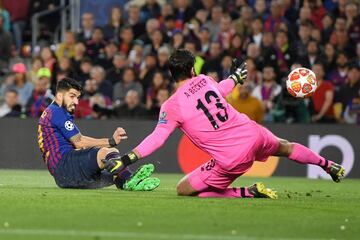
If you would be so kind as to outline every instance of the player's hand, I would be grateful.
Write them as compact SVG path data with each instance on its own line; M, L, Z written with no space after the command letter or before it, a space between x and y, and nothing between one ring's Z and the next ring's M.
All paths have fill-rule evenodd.
M245 60L244 62L240 64L240 63L237 59L233 59L232 64L231 71L231 75L228 77L234 80L235 84L243 84L245 80L247 77L247 66Z
M122 141L121 140L127 139L128 138L126 132L123 128L119 127L115 130L115 131L113 135L113 139L114 139L116 144L118 144Z

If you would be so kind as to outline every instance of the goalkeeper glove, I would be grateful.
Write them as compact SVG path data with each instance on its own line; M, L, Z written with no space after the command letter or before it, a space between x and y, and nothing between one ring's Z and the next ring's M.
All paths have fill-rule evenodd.
M231 78L235 82L235 86L237 84L243 84L245 80L247 77L247 71L246 62L243 62L241 65L240 63L237 59L233 59L232 63L231 72L232 74L228 77Z

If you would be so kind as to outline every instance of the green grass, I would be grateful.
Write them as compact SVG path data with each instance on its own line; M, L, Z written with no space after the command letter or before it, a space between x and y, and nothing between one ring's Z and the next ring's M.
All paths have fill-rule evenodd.
M310 180L302 178L269 178L265 179L241 178L234 185L248 185L259 180L278 190L279 200L261 199L203 199L195 197L177 197L175 191L175 185L182 175L160 174L162 185L155 192L132 192L118 191L114 187L98 190L74 190L57 188L53 180L46 171L24 171L0 170L0 239L126 239L226 239L359 239L360 231L360 181L348 179L339 184L323 180Z

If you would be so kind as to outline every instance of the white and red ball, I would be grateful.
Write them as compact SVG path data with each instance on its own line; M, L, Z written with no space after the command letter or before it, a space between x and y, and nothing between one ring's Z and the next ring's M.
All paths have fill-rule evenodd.
M293 96L299 98L304 98L311 97L314 93L316 90L317 86L317 82L315 73L311 70L306 68L301 67L295 69L290 72L286 81L286 84L288 92Z

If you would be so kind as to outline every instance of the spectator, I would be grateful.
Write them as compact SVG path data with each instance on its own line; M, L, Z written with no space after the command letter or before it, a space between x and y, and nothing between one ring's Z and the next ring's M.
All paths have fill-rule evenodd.
M71 64L71 59L67 57L63 57L59 59L58 70L60 71L67 72L67 76L71 78L76 78L76 75L75 70L74 70L72 65Z
M54 71L56 68L56 62L57 62L51 49L48 46L41 49L40 56L44 64L44 67L48 68L52 71Z
M185 38L181 31L179 30L175 30L173 34L172 39L170 41L170 46L173 50L177 49L184 48L185 42Z
M165 17L163 23L160 28L165 34L165 42L168 43L169 43L173 36L174 32L176 29L176 25L175 16L171 15L169 15Z
M239 34L235 34L232 39L230 45L229 51L228 51L230 55L234 58L240 59L244 53L243 48L243 37Z
M262 21L265 21L268 17L269 14L268 14L266 6L266 0L256 0L254 8L255 12L255 17L259 17L262 18Z
M227 79L230 74L231 76L232 59L233 58L229 55L224 55L221 61L221 67L220 76L219 74L220 79Z
M99 93L103 94L103 95L108 97L111 99L112 99L113 93L113 87L110 81L106 80L105 78L106 74L104 68L101 68L103 67L97 65L91 68L90 75L91 79L95 80L97 84Z
M346 15L346 23L348 31L348 35L351 42L351 43L355 44L360 42L360 18L358 6L357 4L351 2L347 4L345 9Z
M49 81L47 77L42 77L39 73L39 78L35 85L34 89L31 96L28 101L26 107L26 115L33 118L37 118L41 116L42 113L48 105L52 102L54 97L51 93L51 91L49 88Z
M143 58L143 44L140 40L136 40L135 42L134 40L134 44L129 54L129 62L130 66L132 66L137 73L139 73L142 66Z
M327 78L331 81L334 86L336 90L342 85L345 83L347 75L348 67L348 58L344 52L339 52L336 58L336 69L333 69L329 74Z
M51 79L52 75L50 70L47 68L43 67L39 69L36 76L37 80L37 81L41 79L42 80L42 84L45 84L46 86L46 88L50 88Z
M91 39L89 40L85 43L86 47L86 52L87 56L88 56L96 62L97 61L104 56L105 48L106 44L107 44L103 37L103 33L102 28L98 27L96 27L93 32L92 35Z
M307 55L302 60L302 65L307 68L311 69L313 65L317 62L323 61L320 56L320 51L318 48L318 42L314 40L310 40L307 45Z
M211 37L210 30L206 27L201 27L199 33L200 48L200 52L199 52L202 57L207 57L209 53L208 54L209 50L211 41ZM229 47L230 48L231 46L231 42Z
M254 19L253 20L251 24L251 34L249 34L250 41L254 43L259 47L261 46L263 33L262 31L263 25L262 19L259 17L258 17Z
M4 8L2 1L0 1L0 16L2 16L3 22L3 29L8 32L10 31L10 15L8 11Z
M211 8L211 15L210 20L207 21L204 26L206 26L210 31L212 41L217 35L220 31L220 24L221 18L223 14L223 10L221 6L217 5Z
M23 107L25 107L32 93L34 85L26 80L26 68L24 64L22 63L16 63L12 68L12 70L15 75L15 79L14 84L12 87L17 91L19 99L19 104Z
M128 62L125 54L121 53L119 53L114 56L112 64L113 64L112 68L109 69L106 75L106 79L110 80L113 85L114 85L122 80L122 77L124 69L128 64Z
M21 107L18 101L18 94L16 90L14 89L10 89L6 91L5 96L5 101L0 107L0 118L3 117L20 117L21 115Z
M282 90L281 86L275 82L276 75L274 69L271 65L268 65L263 68L263 82L259 85L255 87L252 93L254 97L255 97L261 101L262 101L263 108L265 112L265 116L264 121L267 122L272 122L273 118L272 111L275 105Z
M157 68L157 56L151 53L147 55L146 54L145 59L143 65L140 72L139 77L140 82L143 87L143 89L147 89L151 83L152 81L153 76Z
M73 58L75 55L75 47L76 41L74 32L68 31L65 33L65 38L64 42L60 43L57 48L56 53L57 60L63 57Z
M75 112L75 117L79 118L94 119L102 118L106 116L106 110L112 109L111 108L111 101L109 97L105 96L101 93L98 90L98 85L96 80L88 79L85 83L84 91L84 95L80 100ZM99 109L103 110L101 111L95 111Z
M76 73L76 75L79 75L80 73L80 66L82 61L85 57L86 48L84 43L82 42L77 42L74 49L74 55L71 59L72 63L71 63Z
M281 30L276 33L276 39L275 48L276 54L277 64L279 68L280 77L282 77L286 76L291 66L296 58L296 54L293 49L292 49L288 40L288 36L286 32L285 32Z
M163 46L161 47L160 47L157 54L158 64L157 68L166 76L169 77L170 75L168 65L168 61L170 56L170 52L168 48L169 47Z
M339 91L336 95L336 102L337 102L341 104L341 116L343 116L346 110L349 111L349 109L353 107L353 104L356 105L353 99L360 98L360 67L354 64L349 67L346 83L340 87ZM341 122L344 121L343 119Z
M312 97L313 107L312 116L311 118L312 122L325 123L333 123L335 119L334 118L333 104L334 94L334 88L331 82L324 80L325 75L323 64L319 63L315 63L312 69L317 78L318 87Z
M247 81L245 84L241 85L237 85L232 92L227 98L227 100L237 111L245 114L251 119L259 123L263 122L264 114L264 109L260 100L253 96L252 96L251 92L252 88L250 84Z
M298 36L299 38L297 42L296 41L296 46L297 56L300 58L305 58L307 55L307 48L308 42L309 42L311 37L311 33L312 27L310 22L308 21L301 23L298 32Z
M124 69L123 74L122 81L115 84L113 90L113 99L117 104L121 104L124 102L126 95L128 91L133 90L137 92L137 96L141 99L143 95L143 89L140 83L136 81L136 76L133 68L129 67L128 67Z
M140 36L145 32L145 24L141 21L140 8L136 3L130 3L130 5L128 11L128 15L127 24L131 27L133 31L134 39L136 39Z
M264 22L264 29L265 31L269 31L274 33L278 31L279 30L279 26L281 22L287 23L287 20L283 17L282 8L282 4L277 0L273 0L275 1L271 1L271 13Z
M9 11L12 29L17 51L17 53L20 53L22 45L23 45L23 33L28 20L29 4L30 0L22 0L20 5L18 1L8 0L2 0L4 7Z
M321 34L322 34L322 43L327 43L330 39L330 37L334 29L333 24L334 26L334 21L331 15L329 14L328 14L324 16L322 20L322 24L323 26Z
M336 54L335 49L333 45L329 43L326 43L324 50L324 54L325 58L324 61L326 72L327 73L336 68Z
M107 71L113 66L113 61L114 57L117 52L118 47L114 42L110 42L106 45L105 50L105 54L100 58L98 60L97 64L101 66Z
M252 11L250 7L246 6L245 6L241 8L241 11L240 18L235 21L234 22L234 27L237 34L239 34L244 37L247 36L249 36L251 33L251 26L253 18L252 17Z
M154 73L154 74L151 85L147 88L146 95L146 107L149 111L151 109L156 101L156 97L159 90L167 87L167 82L163 74L159 71L158 71Z
M94 30L94 23L93 14L88 12L87 12L83 14L81 18L82 18L82 22L81 31L79 32L77 37L78 41L84 42L84 43L90 40L92 37Z
M120 105L114 109L116 117L119 118L143 118L148 116L148 112L146 108L143 105L140 100L141 98L136 90L129 90L126 94L125 102Z
M162 88L157 91L156 98L149 112L150 118L157 119L159 115L160 109L163 103L170 97L170 93L168 88Z
M130 26L127 25L121 28L120 35L119 50L120 52L125 54L128 55L133 45L134 37L133 28Z
M177 28L181 29L183 28L185 23L191 21L189 20L195 16L195 12L194 8L191 7L189 3L189 0L176 0L175 3L174 15L176 16L177 22Z
M222 54L222 50L221 46L219 42L213 42L210 44L209 57L202 67L201 73L202 73L206 74L207 72L212 71L220 72L221 70L220 68L221 64Z
M12 39L11 34L7 31L5 30L4 23L4 19L3 15L0 14L0 73L4 71L8 66L11 55L11 49Z
M161 14L161 8L159 2L158 4L156 0L146 0L145 4L142 6L140 12L142 21L145 22L152 18L159 18Z
M262 75L261 73L256 67L254 59L250 58L249 58L247 59L246 60L248 73L247 76L247 80L246 80L251 86L251 88L253 88L257 85L261 84L262 80Z
M261 50L260 57L258 62L256 62L257 66L261 65L261 64L265 63L269 64L273 66L276 72L278 72L277 56L275 55L277 55L276 51L274 47L274 38L273 33L269 32L265 32L262 39ZM263 67L259 67L260 70Z
M228 50L230 48L231 40L234 34L235 34L235 30L232 28L231 23L231 19L229 15L224 15L221 17L220 26L220 31L217 36L217 41L219 41L221 45L224 50Z
M144 55L152 54L156 55L160 47L165 46L166 46L163 42L163 36L160 30L156 30L152 32L151 37L150 35L151 40L150 44L145 45L144 50Z
M81 82L82 85L84 85L86 80L88 80L90 77L90 72L93 66L91 59L87 57L84 57L81 62L80 65L80 71L77 75L77 78L79 82Z
M28 79L30 83L35 84L37 81L38 80L37 75L39 69L43 67L43 63L41 58L39 57L33 57L31 61L31 67L30 71L27 71L27 79Z
M146 26L146 32L142 34L139 38L145 45L151 43L151 37L154 31L156 30L160 30L160 23L157 19L153 18L152 18L148 20L147 19Z
M119 37L121 28L124 24L124 22L122 18L123 16L122 11L120 7L114 7L111 9L111 13L109 18L109 22L105 25L103 29L104 37L106 41L110 41L119 42Z

